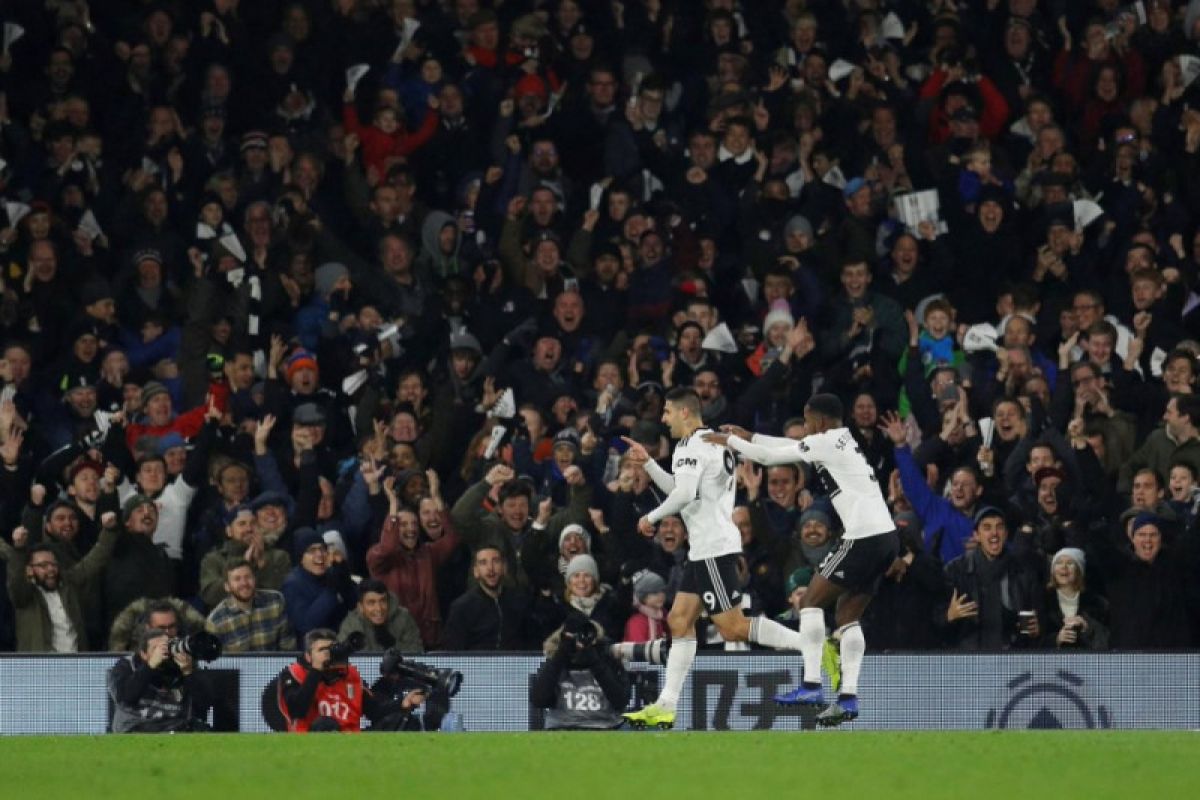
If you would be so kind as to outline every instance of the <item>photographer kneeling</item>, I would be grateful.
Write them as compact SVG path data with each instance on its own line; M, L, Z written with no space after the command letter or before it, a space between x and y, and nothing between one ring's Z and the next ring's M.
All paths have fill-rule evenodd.
M362 715L373 710L373 700L367 691L356 667L349 663L349 656L357 647L355 641L338 642L333 629L317 628L306 633L304 639L305 651L291 664L282 671L278 679L279 708L286 720L289 732L360 732Z
M200 697L203 691L192 655L210 661L217 655L195 652L196 638L172 639L165 629L144 626L135 639L136 652L118 661L108 672L107 688L114 705L112 728L113 733L144 733L206 731L210 728L200 715L210 705Z
M534 707L546 709L545 728L549 730L596 730L618 728L623 722L621 713L628 704L630 684L629 676L620 661L611 656L601 628L582 614L571 613L561 628L547 637L543 648L547 659L538 670L530 691L530 702Z

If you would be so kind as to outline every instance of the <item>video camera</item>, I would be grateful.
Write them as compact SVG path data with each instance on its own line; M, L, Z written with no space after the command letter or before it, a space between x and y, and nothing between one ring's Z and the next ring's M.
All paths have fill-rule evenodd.
M380 676L407 679L428 688L430 693L437 692L444 693L446 697L454 697L460 690L463 678L462 672L446 668L436 668L416 661L406 660L400 652L390 648L384 655L380 667Z

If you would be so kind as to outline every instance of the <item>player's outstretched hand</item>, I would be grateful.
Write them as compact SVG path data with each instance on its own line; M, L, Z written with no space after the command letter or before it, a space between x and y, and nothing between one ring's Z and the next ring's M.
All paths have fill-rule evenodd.
M628 446L627 455L631 462L640 465L645 465L650 459L649 454L643 445L628 437L622 436L621 439Z
M746 441L750 441L754 435L747 430L737 425L728 424L721 426L720 430L726 434L735 436Z
M637 526L639 533L648 537L653 536L655 532L655 528L654 524L650 522L646 516L642 516L639 520Z
M724 447L727 443L730 437L730 433L706 433L701 437L704 442Z

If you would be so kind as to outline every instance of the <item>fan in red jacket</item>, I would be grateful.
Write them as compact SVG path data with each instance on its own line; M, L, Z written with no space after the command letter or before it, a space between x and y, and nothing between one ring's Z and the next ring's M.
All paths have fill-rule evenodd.
M980 75L974 84L962 80L963 68L959 65L949 66L943 65L934 71L922 86L919 93L921 100L941 96L930 113L929 130L929 143L940 144L950 138L950 117L957 109L974 105L973 96L979 100L978 121L981 136L990 140L1004 133L1009 111L1007 101L993 82L986 76Z
M354 91L347 87L343 99L343 123L347 132L357 136L361 145L364 168L369 172L373 168L381 177L386 171L389 159L406 157L424 145L436 132L439 121L437 110L440 105L436 95L429 95L428 102L430 112L426 114L420 127L414 132L407 132L399 110L389 105L379 105L376 109L372 123L366 126L362 125L354 101Z
M161 437L171 433L178 433L186 439L194 437L202 428L210 408L216 413L223 414L228 407L229 387L222 382L210 383L207 403L180 414L175 414L168 389L161 382L149 381L142 390L141 405L142 412L141 421L129 424L126 430L126 442L131 451L135 450L138 440L145 436Z
M443 506L440 510L442 536L431 542L421 542L418 516L410 510L401 510L393 478L384 482L391 509L382 529L380 541L368 550L366 560L371 577L382 581L416 620L424 646L433 649L440 643L442 621L439 607L436 574L455 552L461 540ZM434 501L440 505L440 497Z

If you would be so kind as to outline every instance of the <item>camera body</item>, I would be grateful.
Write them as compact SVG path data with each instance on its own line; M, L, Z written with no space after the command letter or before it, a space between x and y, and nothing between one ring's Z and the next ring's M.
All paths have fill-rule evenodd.
M346 664L349 660L350 656L362 649L365 644L365 636L360 632L354 631L343 640L335 642L329 647L329 664Z
M577 648L584 648L594 646L598 637L598 632L594 626L590 625L580 628L574 635Z

